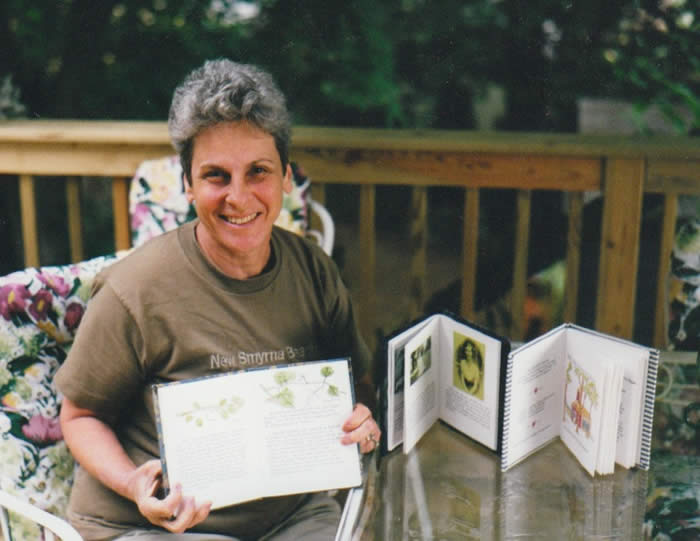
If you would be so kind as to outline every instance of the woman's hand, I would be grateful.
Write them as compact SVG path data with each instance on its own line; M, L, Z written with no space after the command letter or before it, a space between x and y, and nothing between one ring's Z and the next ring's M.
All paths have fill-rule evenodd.
M197 505L193 497L184 497L179 485L174 488L167 497L161 500L155 496L161 484L162 474L161 464L159 460L150 460L139 467L130 474L127 483L127 489L131 498L137 505L142 515L152 523L174 533L181 533L206 519L210 511L211 503L207 502L201 505Z
M345 433L341 439L341 443L348 445L355 443L359 443L361 453L369 453L378 447L381 436L381 432L368 407L361 403L357 403L352 413L342 426L342 429Z
M126 453L111 427L98 417L95 412L77 406L64 396L60 417L61 426L65 441L76 460L94 477L107 487L124 497L135 502L143 516L152 523L169 531L180 533L206 519L212 505L208 502L198 506L192 498L183 497L180 487L176 487L165 499L160 500L155 496L163 478L160 460L151 460L137 467Z

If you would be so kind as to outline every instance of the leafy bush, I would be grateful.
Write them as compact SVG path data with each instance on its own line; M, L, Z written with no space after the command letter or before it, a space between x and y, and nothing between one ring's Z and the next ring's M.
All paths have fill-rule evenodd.
M616 30L608 36L609 47L604 51L605 58L614 68L614 73L628 95L637 104L638 118L641 124L642 114L649 106L656 105L673 124L678 133L689 133L700 128L700 47L700 22L697 18L695 1L681 0L647 0L640 2L632 2L624 12Z

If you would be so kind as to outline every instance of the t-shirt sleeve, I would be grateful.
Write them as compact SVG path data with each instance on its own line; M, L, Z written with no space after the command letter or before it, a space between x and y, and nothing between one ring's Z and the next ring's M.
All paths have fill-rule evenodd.
M140 332L131 315L110 286L106 284L98 290L90 300L72 346L64 363L57 373L55 381L60 391L77 406L91 410L106 420L113 419L142 387L145 381L142 365L139 361L139 353L143 343Z

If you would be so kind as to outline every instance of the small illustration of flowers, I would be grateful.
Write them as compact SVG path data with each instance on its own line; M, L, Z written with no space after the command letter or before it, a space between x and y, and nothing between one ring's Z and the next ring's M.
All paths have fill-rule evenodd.
M291 408L295 407L295 396L290 385L316 386L310 396L314 396L325 389L329 397L337 397L341 392L337 386L327 380L334 374L334 369L330 366L326 365L320 369L321 381L307 381L304 376L297 378L296 374L290 370L279 371L274 374L273 378L277 386L273 389L262 386L263 390L268 396L268 400L274 402L283 407L287 408Z
M244 400L237 396L234 396L229 399L223 398L215 403L203 405L196 401L192 405L191 409L178 413L178 416L184 417L186 423L193 422L195 426L199 427L203 426L206 418L210 418L211 415L218 415L219 418L225 420L234 415L244 404Z

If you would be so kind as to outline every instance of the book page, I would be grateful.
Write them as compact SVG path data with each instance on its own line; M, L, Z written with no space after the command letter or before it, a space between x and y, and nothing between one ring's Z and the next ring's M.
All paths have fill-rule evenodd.
M616 462L626 468L630 468L636 465L639 460L642 417L643 410L642 406L643 401L647 363L646 359L642 359L636 366L625 367L620 404L616 451ZM639 370L644 370L640 375Z
M572 328L569 332L568 342L571 349L575 351L589 351L593 352L607 363L616 363L624 372L619 410L616 440L616 462L627 468L633 467L639 460L644 396L648 366L649 352L648 348L632 343L615 339L608 336L590 332L584 329Z
M583 358L578 358L567 352L567 364L565 378L564 407L564 418L561 425L561 439L592 477L595 473L599 449L602 419L602 404L610 376L609 371L612 367L606 365L590 355Z
M340 443L342 424L352 412L353 396L348 359L306 363L241 372L157 386L156 390L164 468L170 487L180 482L184 494L195 497L198 502L211 501L213 509L257 498L356 486L361 483L359 452L356 445L345 446Z
M404 394L405 372L405 345L416 333L433 319L433 316L415 324L389 339L387 343L387 450L391 451L403 442L404 436Z
M559 435L562 415L563 388L562 384L566 360L565 355L566 338L563 327L559 327L512 352L509 357L511 366L510 388L505 391L510 397L507 412L507 431L504 435L502 465L506 469L524 458L546 443Z
M596 471L601 474L606 475L614 472L615 465L616 445L623 380L623 370L617 364L604 357L600 359L605 365L607 372L605 387L602 394L601 423L598 457Z
M437 325L433 319L430 324L422 328L405 346L404 389L404 453L408 454L415 444L438 419L439 410L438 397L440 380L439 375L440 365L432 348L438 342Z
M405 345L396 346L398 345L391 344L387 349L388 361L388 366L387 383L388 387L387 398L387 450L390 451L403 442L404 412Z
M440 376L440 418L473 439L493 450L497 449L499 426L499 395L501 375L501 341L487 335L474 328L443 316L440 320L441 365Z

